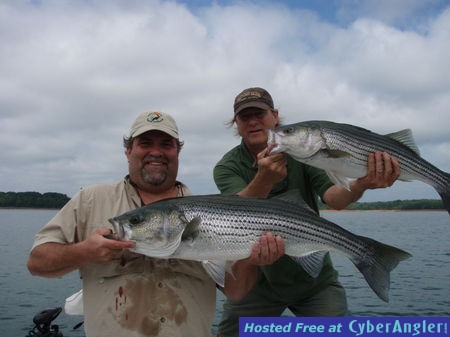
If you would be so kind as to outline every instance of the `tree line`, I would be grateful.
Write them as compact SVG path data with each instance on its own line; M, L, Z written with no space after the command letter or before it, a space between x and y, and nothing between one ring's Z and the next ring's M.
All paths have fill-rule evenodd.
M66 194L51 192L44 193L42 194L38 192L0 192L0 207L23 208L50 208L59 209L63 207L70 199Z
M415 199L413 200L399 200L389 201L367 202L359 202L353 203L346 208L348 210L445 210L442 200L434 199ZM330 209L326 204L320 203L319 207L321 210L325 210Z
M71 199L65 194L50 192L44 193L42 194L38 192L0 192L0 207L23 208L49 208L60 209ZM357 202L352 204L347 207L348 210L445 210L442 200L432 199L416 199L414 200L401 200L377 202ZM319 202L319 209L324 210L330 209L325 205Z

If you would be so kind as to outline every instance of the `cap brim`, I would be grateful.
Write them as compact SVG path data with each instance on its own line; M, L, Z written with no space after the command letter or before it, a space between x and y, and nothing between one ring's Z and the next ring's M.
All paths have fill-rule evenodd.
M251 102L245 103L239 106L235 111L235 115L236 117L239 113L248 108L253 108L251 107L263 109L265 110L272 109L269 105L263 102L253 101Z
M150 131L159 131L163 132L176 139L178 139L179 138L178 133L174 130L168 128L160 127L150 127L152 128L146 127L140 127L142 128L138 128L132 135L129 135L134 138L143 134Z

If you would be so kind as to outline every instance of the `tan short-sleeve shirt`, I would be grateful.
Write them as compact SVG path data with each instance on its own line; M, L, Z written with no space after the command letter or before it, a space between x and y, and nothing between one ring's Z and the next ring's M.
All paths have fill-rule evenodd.
M92 264L80 270L83 286L83 294L86 337L132 337L155 336L169 337L184 336L201 337L211 336L211 326L215 312L215 283L207 274L199 262L174 259L155 259L126 251L121 258L105 264ZM47 242L74 243L81 241L100 228L113 228L107 219L141 206L141 201L136 191L126 177L121 183L108 185L93 185L81 190L38 233L33 247ZM180 184L180 194L187 195L191 192L185 185Z

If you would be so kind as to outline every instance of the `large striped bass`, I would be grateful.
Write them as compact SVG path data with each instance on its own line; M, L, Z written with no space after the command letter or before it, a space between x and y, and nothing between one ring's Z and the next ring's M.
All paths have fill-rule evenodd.
M135 252L154 257L183 259L201 261L207 271L217 284L223 286L225 275L225 263L250 257L251 248L261 235L269 231L285 239L285 253L295 259L312 277L317 277L322 269L323 259L327 251L337 251L347 256L364 276L370 286L381 299L387 302L390 282L390 272L402 260L407 258L411 255L401 250L362 236L356 235L321 217L311 210L301 198L297 190L292 190L280 196L270 199L218 195L192 196L162 200L123 214L108 220L113 224L116 234L120 240L130 240L136 242Z
M284 152L290 155L298 161L325 170L332 181L349 189L349 178L357 178L365 176L367 172L367 158L369 154L378 151L386 152L399 160L401 173L399 179L403 181L418 180L430 185L437 191L441 198L445 207L450 215L450 174L439 169L421 157L418 149L412 137L411 130L407 129L398 132L385 135L381 135L353 125L336 123L328 121L307 121L278 127L268 131L269 154Z

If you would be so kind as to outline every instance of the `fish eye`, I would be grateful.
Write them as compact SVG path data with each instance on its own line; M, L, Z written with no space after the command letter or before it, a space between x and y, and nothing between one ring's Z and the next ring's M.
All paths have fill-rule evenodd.
M141 217L137 215L133 216L129 219L129 221L130 223L134 225L140 223L141 221Z
M283 133L287 135L288 134L289 134L293 133L294 129L293 127L287 127L289 128L285 128L283 131Z

